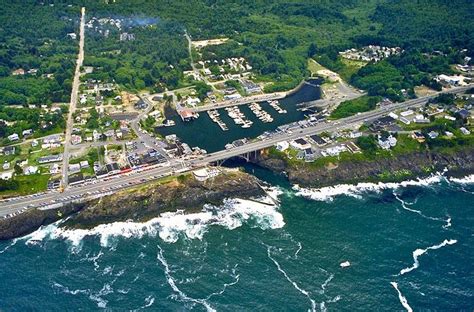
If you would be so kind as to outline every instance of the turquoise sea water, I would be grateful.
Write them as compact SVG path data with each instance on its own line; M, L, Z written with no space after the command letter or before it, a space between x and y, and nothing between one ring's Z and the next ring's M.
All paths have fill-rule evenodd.
M280 206L272 207L244 202L229 202L219 210L208 206L208 212L191 216L187 222L182 215L167 215L146 224L119 224L104 226L88 232L81 231L65 232L50 226L24 238L0 243L0 310L4 311L139 310L162 311L309 311L401 311L405 310L472 311L474 306L472 263L474 259L474 185L447 181L441 177L405 185L362 185L357 188L343 186L316 191L295 190L280 177L252 167L256 174L278 188ZM340 263L350 261L350 267L341 268Z

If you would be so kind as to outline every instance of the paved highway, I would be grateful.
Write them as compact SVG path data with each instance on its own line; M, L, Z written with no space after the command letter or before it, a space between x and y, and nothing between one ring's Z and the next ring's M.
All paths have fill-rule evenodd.
M84 44L85 34L84 30L85 24L85 9L83 6L81 10L81 15L79 37L79 49L75 72L73 81L72 86L69 109L67 121L66 126L65 143L63 155L62 176L62 183L65 188L68 184L68 177L69 155L69 151L71 144L71 139L73 124L74 122L73 115L76 109L76 104L77 104L80 81L80 73L84 58Z
M68 188L63 193L53 192L25 197L11 199L10 201L6 201L0 202L0 216L5 216L19 211L25 209L57 203L66 203L75 200L79 200L91 196L97 196L135 185L143 183L180 172L207 165L208 163L215 162L272 146L281 141L288 140L293 140L304 136L311 135L327 131L337 131L353 127L364 122L373 120L381 117L392 111L417 107L423 105L430 99L437 95L433 95L400 103L389 105L375 110L332 122L324 122L305 128L301 128L291 133L276 133L269 137L263 140L251 142L245 145L227 150L220 151L193 159L173 159L163 166L150 168L145 171L135 172L125 175L116 176L90 182L83 185ZM450 93L461 93L472 87L472 85L463 87L456 88L446 91Z

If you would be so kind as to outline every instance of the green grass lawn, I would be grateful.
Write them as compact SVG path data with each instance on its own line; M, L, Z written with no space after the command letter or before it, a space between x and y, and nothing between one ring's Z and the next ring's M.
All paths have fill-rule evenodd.
M0 192L0 197L9 197L25 195L32 194L44 191L47 189L47 185L50 178L49 174L44 175L42 174L34 174L36 175L22 176L18 176L13 179L19 182L19 188L16 190L12 190L4 191Z
M348 117L356 114L360 112L364 112L369 111L375 109L376 105L381 99L381 97L363 96L355 99L342 102L331 114L330 117L333 119L338 119Z

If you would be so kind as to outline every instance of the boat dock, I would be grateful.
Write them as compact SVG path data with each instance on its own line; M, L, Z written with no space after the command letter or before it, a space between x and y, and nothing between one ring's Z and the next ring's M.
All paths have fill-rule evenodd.
M245 115L241 112L238 106L233 106L235 107L231 107L225 108L230 118L232 118L235 124L239 125L243 128L248 128L252 126L253 122L247 119Z
M269 113L262 109L262 107L257 103L253 103L248 106L258 119L265 123L268 123L273 122L273 118L272 117Z
M212 121L215 123L217 123L220 128L224 131L228 131L229 130L227 126L222 120L220 117L220 113L216 110L208 110L207 113Z

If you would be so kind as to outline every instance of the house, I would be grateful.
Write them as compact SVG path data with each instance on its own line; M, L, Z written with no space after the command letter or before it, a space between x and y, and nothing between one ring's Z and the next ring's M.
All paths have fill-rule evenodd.
M15 141L18 141L19 139L19 135L17 133L13 133L15 134L10 135L7 137L9 141L10 140L11 142Z
M408 111L404 111L400 113L400 116L405 117L409 116L414 114L414 111L412 110L406 110Z
M421 143L425 142L425 138L423 134L420 132L415 131L415 132L412 133L412 138L416 140L420 143Z
M353 142L349 142L345 144L347 145L346 146L348 150L352 153L360 153L361 151L361 149Z
M306 162L312 162L316 158L316 154L314 152L311 148L308 148L304 150L304 158Z
M469 135L471 132L467 129L465 127L461 127L460 130L464 135Z
M458 111L457 110L456 115L458 115L462 120L466 120L470 115L470 112L469 111L465 109L462 109Z
M80 164L70 164L68 168L70 173L75 173L80 172L81 168Z
M408 121L408 119L404 117L400 117L399 121L400 119L400 123L401 122L407 125L409 125L411 123L409 119Z
M38 163L43 164L55 162L59 162L63 160L63 155L61 154L57 154L59 155L51 155L45 156L38 158Z
M84 161L86 160L82 161L81 160L80 165L81 169L88 168L89 168L89 164L88 161Z
M36 166L28 166L26 167L25 167L23 171L25 175L29 175L36 174L38 171L38 167Z
M451 132L447 131L445 131L445 135L449 138L453 137L455 135Z
M14 174L13 169L12 171L8 171L2 172L0 174L0 179L5 180L10 180L13 176L13 172Z
M8 146L3 148L3 154L7 156L10 155L14 155L16 151L16 147L14 146Z
M67 35L70 39L75 40L77 39L77 34L73 33L68 33Z
M417 115L416 115L413 121L416 123L422 123L427 124L425 123L430 123L430 120L424 117L423 115L419 114Z
M22 133L23 138L24 137L31 136L33 134L33 130L31 129L26 129L28 130L24 130Z
M432 131L428 133L428 137L431 139L436 139L439 135L439 133L434 131Z
M300 138L291 142L291 146L296 149L301 150L305 150L309 148L311 148L311 144L305 140L301 138Z
M6 170L10 169L10 163L6 161L5 162L2 167L4 169L2 170Z
M391 135L384 140L382 137L379 137L378 142L379 146L383 149L385 150L389 150L390 148L395 147L397 143L397 139Z
M55 175L53 174L58 174L59 172L59 164L53 164L50 168L49 170L50 174Z
M281 152L282 152L288 149L289 147L289 143L286 141L281 141L283 142L278 142L276 146L276 149Z
M74 145L80 144L82 141L82 140L81 136L77 135L72 135L71 138L71 144Z
M17 69L12 72L13 77L14 76L25 75L25 70L21 68L19 69Z
M323 156L339 156L340 153L347 151L347 147L344 145L341 145L329 148L328 148L324 151L321 152Z

